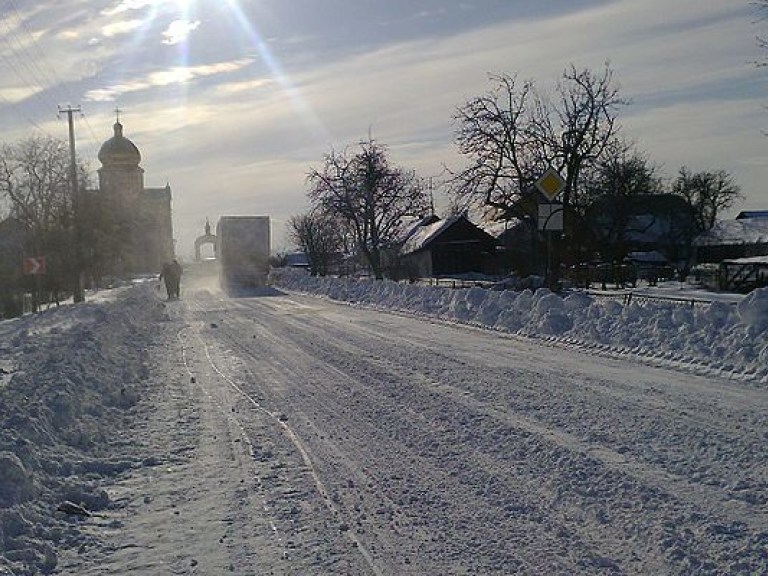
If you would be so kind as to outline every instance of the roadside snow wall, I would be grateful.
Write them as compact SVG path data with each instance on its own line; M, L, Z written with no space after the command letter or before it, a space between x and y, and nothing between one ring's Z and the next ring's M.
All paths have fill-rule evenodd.
M114 459L109 450L110 441L128 421L131 410L143 391L149 371L149 352L156 324L164 319L163 304L145 294L146 286L134 286L117 302L88 302L10 321L5 326L10 337L3 338L0 324L0 356L5 366L14 365L0 380L0 574L26 575L51 573L57 566L56 547L81 547L87 541L78 529L78 518L57 512L57 506L64 501L70 501L95 512L109 505L109 497L99 486L99 479L128 469L133 463Z
M273 285L287 290L326 296L330 299L477 326L594 350L604 354L638 357L652 363L708 374L716 374L764 384L768 383L768 288L754 290L738 306L717 302L693 308L673 303L632 303L626 306L615 300L594 298L582 292L575 292L563 297L544 288L534 291L493 291L480 288L457 289L361 279L313 277L302 271L276 270L271 277Z

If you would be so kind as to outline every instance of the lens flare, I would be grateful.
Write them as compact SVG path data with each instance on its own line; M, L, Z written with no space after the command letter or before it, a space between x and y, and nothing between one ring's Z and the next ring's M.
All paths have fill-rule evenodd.
M305 124L314 132L317 137L327 140L329 135L328 131L324 126L315 113L285 72L254 24L249 19L243 11L237 0L225 0L225 4L234 16L239 25L247 36L250 46L255 49L261 59L269 69L270 73L287 96L295 112L301 117Z

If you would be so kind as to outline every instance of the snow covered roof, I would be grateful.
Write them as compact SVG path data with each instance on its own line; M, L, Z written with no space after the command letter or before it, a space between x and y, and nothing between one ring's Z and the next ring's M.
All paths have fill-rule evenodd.
M433 214L422 217L406 217L402 219L403 232L396 241L397 244L403 244L417 232L421 230L421 228L440 220L440 218Z
M741 211L736 217L737 220L751 218L768 218L768 210L754 210L752 211Z
M713 228L695 238L693 244L697 246L713 246L755 244L768 244L768 218L749 218L732 220L725 220L717 222Z
M514 228L522 221L516 218L513 218L506 221L500 221L480 224L479 227L484 231L495 238L499 239L503 236L505 232Z
M768 255L761 256L757 256L732 259L724 260L723 263L730 264L764 264L768 265Z
M635 251L628 254L629 259L638 263L659 263L659 264L668 262L667 258L664 255L657 251Z
M439 220L430 224L416 227L404 243L402 249L402 254L407 254L415 252L424 248L444 230L451 226L460 216L454 216L443 220Z

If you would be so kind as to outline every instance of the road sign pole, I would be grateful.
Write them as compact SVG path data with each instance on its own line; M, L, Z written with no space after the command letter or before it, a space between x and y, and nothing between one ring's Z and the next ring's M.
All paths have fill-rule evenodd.
M539 227L545 235L546 241L546 264L545 283L552 291L556 290L559 282L559 275L553 262L553 258L555 250L552 234L563 230L564 212L564 207L555 203L555 198L566 188L566 182L555 168L550 166L533 184L547 200L547 204L539 204ZM550 222L556 214L554 221Z

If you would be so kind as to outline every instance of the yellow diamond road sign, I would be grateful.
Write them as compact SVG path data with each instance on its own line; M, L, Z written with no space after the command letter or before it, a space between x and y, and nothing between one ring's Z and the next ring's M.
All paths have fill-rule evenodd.
M535 185L538 190L550 201L555 199L565 187L565 181L555 168L550 167L536 180Z

